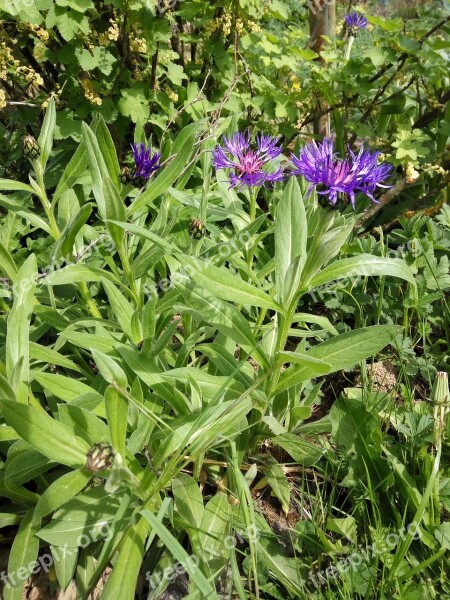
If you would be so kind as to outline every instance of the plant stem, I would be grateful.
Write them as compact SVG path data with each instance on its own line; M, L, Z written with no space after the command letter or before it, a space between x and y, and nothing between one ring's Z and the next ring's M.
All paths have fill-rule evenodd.
M344 58L347 62L350 58L351 51L354 41L355 41L355 37L353 36L349 36L345 50L345 53Z
M259 187L254 186L256 187L248 188L249 212L250 224L254 221L256 217L256 201ZM253 262L254 252L255 250L253 245L248 249L247 262L250 269Z
M58 240L61 234L60 232L53 213L53 209L52 205L48 199L46 192L43 176L43 172L41 164L37 161L33 161L33 165L35 170L37 182L40 190L40 194L39 197L47 217L54 239Z
M33 165L35 170L37 182L40 191L39 196L50 226L53 238L57 241L62 236L55 218L52 205L48 198L45 187L43 170L41 164L37 161L33 161ZM97 306L91 296L87 284L84 282L79 282L77 285L79 291L91 314L95 318L102 319L102 316Z
M285 315L280 315L280 323L274 356L274 363L276 362L278 353L284 350L286 345L291 325L294 317L295 309L297 305L297 297L295 297L291 303ZM266 394L269 402L271 401L273 392L278 382L280 374L280 369L275 368L272 373L267 382Z
M127 253L125 247L119 248L118 246L117 250L122 264L124 274L128 281L131 291L134 295L136 299L136 306L138 306L139 300L139 296L135 282L132 274L131 267L129 262Z

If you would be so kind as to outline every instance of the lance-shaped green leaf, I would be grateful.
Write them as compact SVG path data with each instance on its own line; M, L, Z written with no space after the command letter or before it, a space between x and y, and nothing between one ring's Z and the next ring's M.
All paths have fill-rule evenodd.
M143 227L137 225L133 223L129 223L113 220L109 221L119 227L137 236L152 242L167 254L172 254L176 249L162 238L158 235L151 231Z
M37 268L36 256L32 253L24 263L17 274L13 282L14 298L13 308L8 316L8 328L6 344L6 371L7 377L17 395L17 399L21 402L26 402L28 394L27 386L29 377L29 326L34 303L34 292L36 284Z
M119 194L113 179L110 176L109 168L111 168L114 176L115 168L111 163L112 161L110 148L105 142L102 149L106 152L106 158L103 153L96 136L90 127L83 123L83 139L87 150L89 167L92 180L92 187L100 215L105 222L109 220L126 221L126 213L125 206ZM109 224L108 228L113 239L118 249L123 242L124 235L124 231L116 226ZM106 138L103 136L103 143Z
M86 223L92 211L92 204L88 203L79 209L75 215L69 221L63 231L60 238L57 241L52 252L52 259L56 259L61 256L72 258L72 252L76 237L80 230Z
M375 276L391 276L403 279L415 285L415 279L413 269L407 265L403 259L378 257L370 254L361 254L357 256L340 260L329 265L323 269L312 278L308 285L308 290L325 284L329 282L347 278L353 280L358 277Z
M330 366L326 374L348 368L365 359L374 355L391 342L395 336L402 330L400 326L380 325L360 329L336 336L310 349L306 354L309 357L315 358L326 361ZM302 366L292 365L280 377L276 390L277 393L296 385L310 378L306 370Z
M269 458L269 462L266 474L267 481L272 489L273 493L281 503L283 511L287 514L290 506L290 487L284 470L276 460L270 457Z
M273 438L273 442L288 452L294 460L303 466L311 466L317 462L324 453L324 449L312 443L307 441L292 433L284 433Z
M109 130L102 116L97 114L93 125L93 129L97 137L99 148L105 162L109 176L113 183L117 183L119 176L119 166L116 149Z
M223 492L219 492L205 505L203 517L198 535L198 540L200 555L203 559L204 565L208 573L211 575L216 571L224 567L230 549L224 543L227 534L230 530L231 507L226 496Z
M53 200L56 201L66 190L71 189L84 173L86 170L88 163L88 157L84 141L82 140L76 150L63 172L53 195Z
M238 304L244 304L277 310L283 312L282 307L277 304L267 293L236 276L231 273L228 269L217 267L207 262L191 257L181 255L177 254L176 258L185 268L185 270L193 280L220 298Z
M121 541L117 558L114 568L102 592L102 600L134 600L136 592L136 583L139 572L145 553L145 540L148 534L149 527L148 520L141 518L137 523L127 529Z
M201 597L211 600L218 600L218 596L213 585L209 581L198 567L194 565L194 562L180 543L161 522L157 517L147 510L142 510L142 514L151 526L153 530L176 560L182 564L189 575L192 581L201 593ZM106 600L115 600L116 596L110 596ZM126 596L131 600L135 597L134 596Z
M177 413L186 415L191 413L192 408L186 397L173 385L172 380L169 384L164 380L163 375L154 362L140 353L123 346L118 346L118 351L129 368L135 372L144 383L150 387L168 403Z
M54 512L84 489L88 484L93 475L86 469L81 469L66 473L61 476L50 484L40 497L35 509L34 516L36 520L41 519Z
M95 197L100 214L105 219L106 217L106 206L103 189L103 178L108 176L108 170L104 159L99 147L97 139L93 131L86 123L82 123L82 127L83 139L87 152L89 168L91 176L93 192Z
M172 492L174 497L176 510L183 521L185 526L199 528L203 518L204 510L202 494L196 481L191 477L184 473L179 473L177 477L172 482Z
M7 379L0 373L0 398L9 400L14 401L16 400L15 394Z
M276 363L279 367L284 363L290 363L296 365L296 370L297 376L301 376L305 378L304 380L315 378L317 376L326 374L330 372L331 364L324 359L318 358L313 356L308 352L302 352L284 351L278 353Z
M256 358L259 363L268 367L267 359L260 348L258 343L252 333L249 323L239 311L231 304L219 298L214 294L198 285L194 281L186 282L187 277L178 272L174 274L172 281L173 285L179 290L184 298L187 305L200 313L206 322L214 326L242 347L247 352Z
M46 111L44 120L38 140L38 143L40 147L40 155L38 159L43 169L44 170L52 149L54 132L56 124L56 112L54 99L51 97Z
M321 268L337 255L340 249L350 235L354 225L354 219L345 219L340 216L336 217L328 222L324 220L329 218L322 213L318 215L315 231L309 232L313 237L311 243L308 249L307 259L302 274L302 287L306 287L311 279L318 273Z
M194 150L193 145L200 125L200 121L188 125L179 133L172 146L170 152L171 160L168 165L163 168L159 174L151 183L143 193L131 204L128 211L129 215L143 208L150 203L167 190L180 174L187 165L190 158Z
M125 457L125 448L127 424L128 407L128 403L126 399L118 393L118 391L110 385L105 392L105 403L107 419L111 437L111 441L115 450L123 457Z
M52 235L51 229L47 223L43 218L29 210L25 209L24 208L22 203L16 200L11 197L0 194L0 206L1 206L10 211L16 213L20 217L26 220L34 226L41 229L50 235Z
M0 241L0 269L9 279L13 280L17 274L18 271L14 261L11 255L5 246Z
M56 351L50 347L41 345L34 342L30 342L29 347L29 353L30 359L47 364L51 364L64 367L81 373L80 367L70 359Z
M59 463L78 468L84 466L89 446L85 441L73 434L71 428L52 418L43 411L21 403L2 400L0 404L7 423L17 431L21 437L45 456Z
M111 309L119 324L123 332L128 336L131 341L138 343L142 338L137 339L133 336L132 325L132 320L134 311L133 307L124 296L117 288L117 287L105 279L102 279L103 286L108 297Z
M277 209L275 228L275 270L277 297L279 302L284 302L298 287L303 266L306 259L306 249L308 233L306 215L300 188L296 179L291 177L280 200ZM286 281L286 276L290 266L296 261L295 276Z
M79 560L79 554L77 549L69 549L64 546L62 547L50 545L50 549L53 559L54 568L58 582L63 591L66 591L72 580Z
M34 195L35 191L30 185L18 181L7 179L0 178L0 191L24 191Z
M121 251L124 243L125 231L120 227L110 222L111 221L124 221L126 218L125 206L116 187L113 184L109 176L106 176L103 181L103 187L105 202L105 212L102 216L107 226L111 236L117 248Z
M39 541L35 534L39 528L39 522L34 521L33 510L29 510L25 515L22 520L16 535L10 551L8 565L8 571L13 578L3 590L3 596L4 600L21 600L23 597L23 590L28 578L33 570L39 549Z
M102 269L82 264L71 264L61 269L51 272L44 278L40 282L40 283L53 286L73 284L81 282L98 282L107 278L118 286L119 282L114 275Z
M97 350L90 348L91 354L100 373L107 382L113 385L116 384L123 388L127 387L128 383L126 374L113 358Z
M45 390L64 401L69 402L82 395L89 395L100 401L103 400L103 396L86 384L74 378L67 377L63 375L50 373L46 372L32 371L31 375Z

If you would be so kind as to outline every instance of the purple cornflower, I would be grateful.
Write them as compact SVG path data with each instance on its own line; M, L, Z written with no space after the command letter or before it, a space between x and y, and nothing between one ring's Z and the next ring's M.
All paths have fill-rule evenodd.
M266 181L271 182L281 181L284 177L281 167L278 166L274 172L268 172L263 168L280 155L282 150L277 144L277 140L268 135L261 134L256 136L256 148L252 147L250 140L250 131L243 133L234 133L231 137L223 136L223 146L218 145L213 152L213 163L216 170L223 169L232 169L229 175L231 187L256 186L262 186Z
M135 169L134 178L141 178L144 180L148 180L152 173L159 169L161 165L159 164L161 156L160 153L156 153L151 156L151 148L147 148L142 142L138 144L132 144L132 150L135 163Z
M349 153L344 159L338 158L333 148L333 140L326 137L320 145L313 142L306 144L302 149L298 157L292 155L292 161L296 168L293 173L297 175L301 175L311 184L307 191L308 195L314 187L318 187L317 194L326 195L333 206L338 203L338 194L342 193L347 195L354 209L355 207L355 194L361 192L367 195L373 202L378 203L373 195L377 187L390 187L380 183L392 174L392 165L387 163L378 164L379 152L371 153L362 146L357 155L348 148Z
M355 36L359 30L367 28L368 24L368 20L363 15L359 13L354 11L354 12L348 14L344 17L348 31L349 31L350 35Z

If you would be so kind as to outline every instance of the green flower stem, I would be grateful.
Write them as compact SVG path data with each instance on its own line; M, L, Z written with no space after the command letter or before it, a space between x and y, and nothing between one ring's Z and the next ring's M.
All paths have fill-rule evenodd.
M1 310L6 314L8 314L9 313L11 309L10 308L3 299L3 298L0 297L0 310Z
M136 304L137 305L139 301L139 296L135 281L133 277L131 268L126 250L122 243L120 248L118 243L117 250L121 261L124 274L128 281L132 294L135 296Z
M345 50L345 54L344 57L347 62L350 58L351 50L356 37L352 36L349 36Z
M43 176L43 170L41 165L39 161L35 160L33 164L35 170L37 182L40 192L39 196L42 205L46 214L54 239L58 240L61 234L60 232L54 216L53 207L48 198L46 192Z
M54 214L54 208L48 198L45 188L42 165L37 161L33 161L33 165L35 170L38 187L40 192L38 196L41 202L47 217L53 237L56 241L61 237L61 233L57 224ZM77 285L79 291L91 314L95 318L102 319L102 316L97 306L91 296L87 284L84 282L79 282Z
M248 189L249 200L249 204L250 206L249 211L250 223L251 223L255 220L256 216L256 201L259 187L254 186L254 187Z
M102 316L98 308L91 295L88 287L85 282L78 283L78 288L83 299L85 301L90 313L93 317L98 319L102 319Z
M255 186L247 189L248 198L249 202L249 212L250 224L254 221L256 217L256 204L257 196L259 188ZM250 269L252 265L255 249L253 245L248 249L247 259L247 263Z
M294 318L295 311L298 301L298 296L295 296L287 310L285 315L279 314L280 324L276 344L274 356L274 366L276 363L278 353L284 350L286 345L291 325ZM272 372L267 381L266 392L268 401L269 403L272 399L273 392L278 382L280 374L280 368L273 368Z

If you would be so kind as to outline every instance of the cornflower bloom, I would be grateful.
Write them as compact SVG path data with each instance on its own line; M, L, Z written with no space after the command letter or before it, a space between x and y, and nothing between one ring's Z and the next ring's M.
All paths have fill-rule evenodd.
M333 140L326 137L320 145L313 142L306 144L301 150L299 156L292 155L292 161L295 167L293 174L302 176L311 184L308 189L308 195L315 186L318 194L326 195L330 203L334 206L338 203L338 194L345 194L355 209L355 194L361 192L367 195L373 202L378 203L373 195L377 187L389 187L380 183L392 174L392 165L387 163L378 164L379 152L371 153L362 146L357 155L348 148L349 153L344 159L338 158L333 148Z
M138 144L132 144L133 157L135 162L135 172L133 178L140 178L146 182L152 174L154 172L161 167L160 162L161 155L158 153L152 154L151 148L147 148L142 142Z
M359 30L367 28L368 24L367 18L361 14L357 12L353 12L348 14L344 17L346 25L348 31L351 36L356 36Z
M216 170L223 169L232 169L229 175L231 187L260 186L267 182L281 181L284 177L282 169L279 165L273 172L268 172L264 167L270 167L270 163L281 154L282 149L277 144L277 140L268 135L261 134L256 136L256 148L250 143L250 131L243 133L238 132L229 137L223 136L223 146L218 145L213 152L213 163Z

